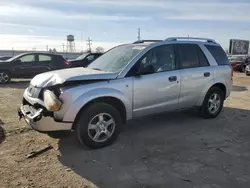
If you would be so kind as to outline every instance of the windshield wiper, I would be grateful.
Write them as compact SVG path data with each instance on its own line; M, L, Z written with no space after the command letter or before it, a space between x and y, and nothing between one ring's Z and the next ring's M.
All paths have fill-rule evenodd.
M91 68L94 70L103 71L101 69L97 68Z

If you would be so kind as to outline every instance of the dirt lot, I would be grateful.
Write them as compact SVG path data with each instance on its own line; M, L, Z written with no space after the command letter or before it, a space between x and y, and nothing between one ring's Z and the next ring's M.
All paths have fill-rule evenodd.
M4 143L0 145L0 187L101 187L113 188L162 187L172 187L219 188L224 187L228 188L249 187L250 183L250 123L250 78L241 73L234 73L234 86L230 98L226 100L224 109L218 118L211 120L206 120L196 117L192 112L183 112L173 113L140 119L129 122L123 129L122 133L116 143L109 147L97 150L90 150L80 147L75 140L73 132L60 139L54 139L42 134L25 128L25 122L17 120L17 106L20 102L24 88L28 85L27 81L16 81L5 86L0 85L0 120L8 136ZM54 148L29 160L25 155L34 150L47 146L50 143Z

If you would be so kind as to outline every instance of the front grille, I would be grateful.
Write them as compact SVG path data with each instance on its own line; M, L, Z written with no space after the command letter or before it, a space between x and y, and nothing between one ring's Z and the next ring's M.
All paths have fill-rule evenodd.
M40 93L41 89L34 86L30 84L27 91L29 96L34 98L38 98Z

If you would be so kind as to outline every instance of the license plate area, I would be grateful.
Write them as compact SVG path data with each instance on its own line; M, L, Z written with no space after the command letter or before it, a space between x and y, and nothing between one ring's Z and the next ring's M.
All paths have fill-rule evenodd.
M39 121L42 117L42 113L43 109L38 109L38 110L33 107L29 105L21 105L20 110L18 110L19 119L21 119L23 116L24 118L28 123L32 121Z

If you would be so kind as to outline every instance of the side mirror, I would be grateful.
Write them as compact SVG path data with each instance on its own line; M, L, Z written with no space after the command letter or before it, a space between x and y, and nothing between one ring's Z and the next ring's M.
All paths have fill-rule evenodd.
M21 64L21 60L19 59L17 59L13 62L17 64Z
M150 66L142 67L138 68L137 74L139 75L143 75L150 74L154 73L155 71L152 65L148 65Z

